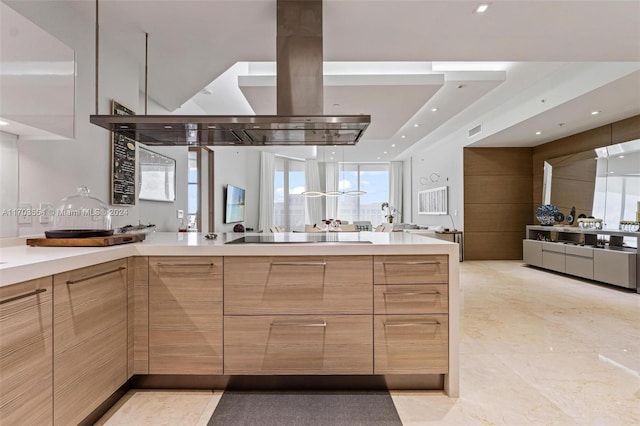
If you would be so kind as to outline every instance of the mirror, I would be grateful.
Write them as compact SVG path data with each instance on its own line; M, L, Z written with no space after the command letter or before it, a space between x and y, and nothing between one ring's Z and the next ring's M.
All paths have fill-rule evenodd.
M638 207L640 200L640 139L623 143L551 159L545 162L543 189L543 204L555 204L566 216L574 205L576 209L576 218L580 213L598 218L603 218L605 229L618 229L620 221L637 221Z
M176 174L176 161L171 158L149 150L139 145L139 199L144 200L170 202L175 202Z

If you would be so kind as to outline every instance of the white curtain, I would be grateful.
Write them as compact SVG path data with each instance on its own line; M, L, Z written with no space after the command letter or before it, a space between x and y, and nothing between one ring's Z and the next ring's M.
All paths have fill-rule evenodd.
M403 195L403 162L397 161L391 161L390 165L389 184L390 182L389 195L389 204L396 209L401 212L397 217L396 223L402 223L402 216L403 207L402 203Z
M318 161L314 159L307 159L305 162L305 191L321 191ZM305 197L305 223L310 224L314 224L319 223L322 219L322 197Z
M339 179L339 164L334 162L330 163L325 163L325 178L326 190L327 192L334 191L338 191ZM336 219L338 216L338 201L339 197L335 196L327 196L325 199L326 205L325 218L330 219Z
M261 152L260 186L259 203L259 230L266 232L274 225L273 221L274 213L274 187L275 165L275 154L267 152Z

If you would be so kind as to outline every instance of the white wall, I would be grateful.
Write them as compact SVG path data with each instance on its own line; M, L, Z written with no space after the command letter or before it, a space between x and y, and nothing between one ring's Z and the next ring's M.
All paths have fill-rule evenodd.
M215 232L232 232L234 224L224 224L224 188L229 184L246 189L246 213L244 226L254 228L257 232L258 220L259 192L259 174L260 160L259 151L248 148L222 147L215 147L215 164L213 191L214 189L214 216Z
M413 223L423 226L428 225L441 225L447 228L453 228L452 218L455 224L455 228L460 230L464 229L464 197L463 190L464 186L463 169L463 144L461 140L458 144L455 140L434 145L427 149L416 153L412 158L412 168L411 185L413 189L412 198L412 207ZM451 217L443 215L418 215L417 210L418 206L417 193L421 190L434 188L448 185L448 210Z

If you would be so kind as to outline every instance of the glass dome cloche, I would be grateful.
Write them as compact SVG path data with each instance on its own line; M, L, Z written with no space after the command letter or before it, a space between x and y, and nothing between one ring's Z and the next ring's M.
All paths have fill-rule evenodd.
M53 219L53 225L51 230L45 232L46 238L72 238L101 237L113 235L114 231L111 225L111 214L109 209L105 203L98 199L89 195L90 190L85 186L80 186L77 191L77 195L73 195L63 198L56 207L55 213Z

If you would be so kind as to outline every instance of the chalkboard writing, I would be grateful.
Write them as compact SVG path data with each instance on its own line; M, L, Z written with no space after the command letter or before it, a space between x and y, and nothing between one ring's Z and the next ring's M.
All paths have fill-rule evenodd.
M135 205L135 180L136 158L136 144L135 140L119 135L112 133L111 178L111 204L116 205ZM112 115L135 115L133 111L112 100Z

